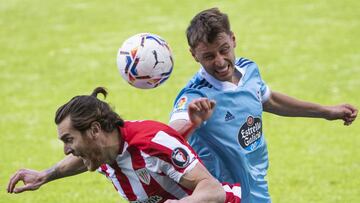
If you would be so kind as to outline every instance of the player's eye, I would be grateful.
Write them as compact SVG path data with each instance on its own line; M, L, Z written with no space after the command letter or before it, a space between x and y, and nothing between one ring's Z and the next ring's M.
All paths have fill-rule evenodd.
M211 60L215 57L212 55L206 55L202 57L204 58L202 59L207 60Z
M227 54L229 52L230 48L228 47L223 47L225 48L221 49L220 53L225 54Z
M73 139L74 138L65 138L64 141L64 143L72 143Z

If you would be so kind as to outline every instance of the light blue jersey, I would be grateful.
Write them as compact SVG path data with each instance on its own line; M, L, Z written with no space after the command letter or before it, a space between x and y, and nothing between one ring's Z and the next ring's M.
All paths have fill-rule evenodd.
M268 163L268 154L262 126L262 103L266 101L270 95L270 90L261 78L257 65L248 59L241 58L236 60L236 69L235 74L238 74L241 78L238 85L228 82L219 81L206 72L203 68L197 73L180 93L176 99L171 117L170 122L179 119L189 119L187 112L188 105L191 100L201 97L206 97L216 101L216 106L210 119L202 124L190 137L189 142L212 175L217 178L220 182L241 183L243 203L253 202L271 202L268 190L268 185L265 177L267 173Z

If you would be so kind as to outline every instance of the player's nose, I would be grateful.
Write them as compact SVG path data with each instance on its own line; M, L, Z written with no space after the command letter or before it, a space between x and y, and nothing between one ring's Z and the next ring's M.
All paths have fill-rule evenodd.
M65 155L69 155L69 154L73 153L73 149L70 149L72 148L66 145L64 145L64 153Z
M216 55L214 60L214 64L218 67L223 67L225 63L225 60L223 56L219 53L217 54Z

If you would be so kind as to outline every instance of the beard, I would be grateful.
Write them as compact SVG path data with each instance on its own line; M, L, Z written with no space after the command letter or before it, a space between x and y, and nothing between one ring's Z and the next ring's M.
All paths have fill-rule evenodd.
M89 172L90 171L92 172L99 168L101 166L101 162L99 160L93 159L88 159L82 158L84 164L87 168Z

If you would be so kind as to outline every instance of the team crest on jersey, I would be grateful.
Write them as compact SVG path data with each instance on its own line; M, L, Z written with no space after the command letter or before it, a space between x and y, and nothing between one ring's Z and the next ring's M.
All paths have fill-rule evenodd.
M239 131L238 136L238 140L241 146L245 149L249 151L251 151L257 147L260 143L260 139L262 135L262 123L260 118L255 118L252 116L248 116L246 121L242 126Z
M180 111L185 109L187 101L188 101L188 98L186 96L182 96L178 101L175 106L174 112L175 110L175 112Z
M186 150L182 148L175 148L172 152L171 158L174 165L180 168L184 168L188 166L190 161L190 157Z
M140 168L142 169L135 170L135 172L137 176L140 180L142 182L147 185L151 184L150 183L151 177L147 169L145 168Z

